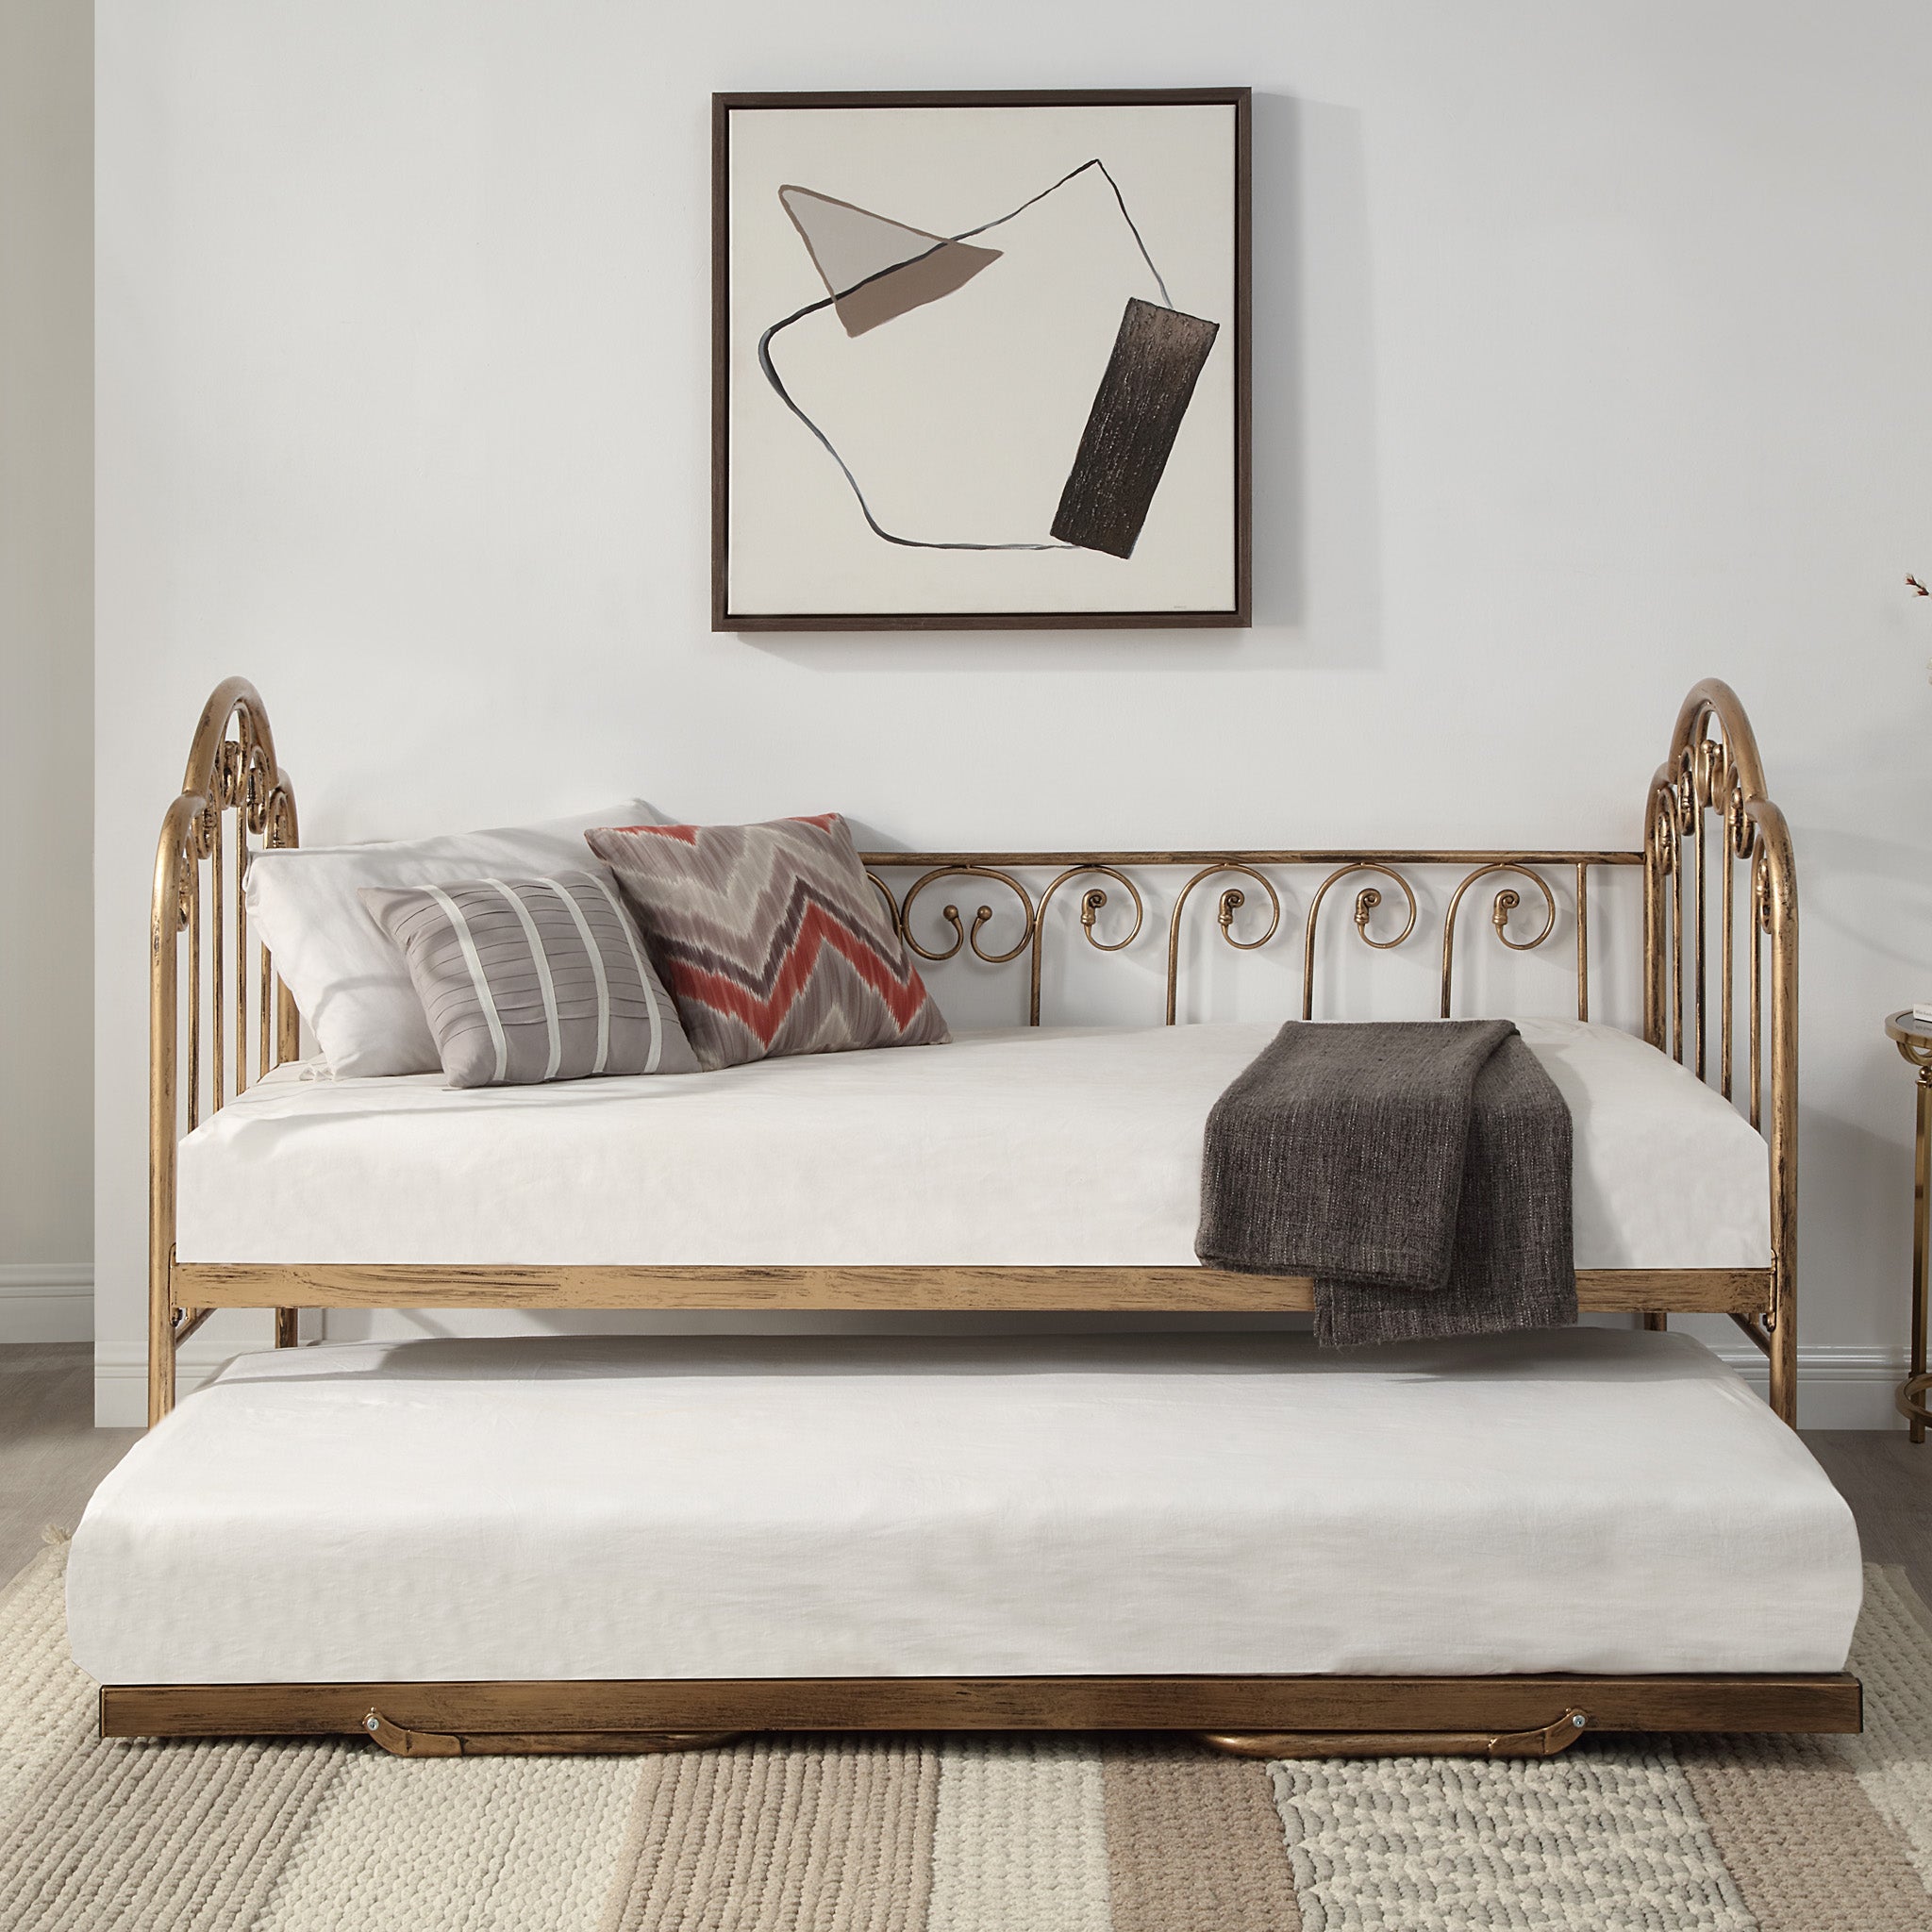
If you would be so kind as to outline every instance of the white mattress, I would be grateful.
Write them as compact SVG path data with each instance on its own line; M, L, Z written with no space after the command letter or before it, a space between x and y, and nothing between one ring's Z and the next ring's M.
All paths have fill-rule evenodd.
M559 1339L343 1345L243 1357L137 1444L93 1496L72 1546L67 1603L75 1657L103 1682L1141 1673L1819 1672L1842 1667L1861 1593L1854 1520L1801 1441L1698 1343L1680 1335L1576 1330L1319 1357L1305 1337L1261 1336L983 1341Z
M185 1261L525 1264L1185 1265L1193 1262L1203 1130L1211 1104L1275 1032L1268 1024L1119 1029L1023 1029L962 1037L950 1045L781 1058L713 1073L456 1091L435 1075L331 1082L284 1069L206 1122L180 1146L176 1254ZM1574 1116L1575 1259L1581 1269L1768 1265L1767 1147L1732 1106L1638 1038L1603 1024L1522 1020L1521 1030L1563 1093Z

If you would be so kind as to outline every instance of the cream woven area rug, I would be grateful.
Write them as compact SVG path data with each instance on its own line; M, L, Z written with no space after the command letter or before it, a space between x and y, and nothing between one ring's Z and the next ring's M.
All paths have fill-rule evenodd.
M64 1548L51 1547L0 1601L0 1927L26 1932L1924 1932L1932 1920L1932 1619L1898 1573L1873 1567L1854 1663L1867 1684L1867 1733L1850 1740L1591 1740L1545 1761L1244 1762L1163 1742L1053 1739L778 1740L660 1758L398 1760L358 1743L125 1743L94 1737L92 1686L67 1658L61 1604Z

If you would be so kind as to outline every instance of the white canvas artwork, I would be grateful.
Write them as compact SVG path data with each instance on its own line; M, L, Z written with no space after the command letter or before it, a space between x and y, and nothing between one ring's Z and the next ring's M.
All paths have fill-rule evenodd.
M1192 92L1173 95L718 97L714 619L719 629L1212 624L1247 622L1246 93Z

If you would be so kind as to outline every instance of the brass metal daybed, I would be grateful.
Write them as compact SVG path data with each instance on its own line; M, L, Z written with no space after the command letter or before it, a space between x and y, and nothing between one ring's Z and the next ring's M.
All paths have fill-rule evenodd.
M1074 927L1100 953L1133 948L1158 891L1166 891L1165 1021L1176 1022L1195 908L1211 905L1222 941L1253 952L1285 930L1299 895L1303 1013L1314 1013L1324 907L1349 904L1358 940L1391 953L1414 937L1440 874L1439 1011L1453 1010L1465 900L1487 895L1493 937L1514 954L1574 939L1576 1020L1591 1019L1592 920L1607 876L1641 874L1642 1041L1738 1109L1764 1141L1766 1258L1749 1265L1579 1267L1581 1306L1664 1329L1670 1311L1727 1313L1767 1357L1772 1410L1795 1426L1796 897L1791 843L1737 697L1712 680L1687 698L1645 801L1642 846L1631 850L1077 852L866 855L871 874L919 958L1024 966L1029 1024L1038 1028L1049 949ZM1587 1730L1857 1730L1857 1681L1841 1671L1478 1672L1467 1675L1391 1672L840 1675L107 1683L101 1696L107 1735L365 1734L402 1753L670 1748L747 1729L1116 1727L1182 1729L1266 1754L1447 1750L1547 1754ZM252 844L294 845L296 808L259 696L235 678L209 698L159 840L152 941L150 1420L160 1424L175 1407L175 1351L219 1307L275 1307L276 1347L294 1345L300 1309L335 1307L987 1312L1085 1311L1279 1313L1311 1307L1309 1281L1227 1274L1179 1263L723 1263L254 1258L176 1255L180 1141L300 1055L300 1019L270 959L249 941L241 887ZM929 894L960 878L995 884L1012 909L941 908L935 938ZM1532 931L1514 929L1527 892Z

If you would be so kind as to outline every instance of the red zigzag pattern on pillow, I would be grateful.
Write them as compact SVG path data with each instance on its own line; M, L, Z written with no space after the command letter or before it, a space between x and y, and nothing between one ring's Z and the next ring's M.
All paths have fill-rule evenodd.
M828 814L745 826L644 826L591 832L588 842L616 871L703 1067L713 1068L777 1055L944 1041L945 1024L862 868L842 817Z

